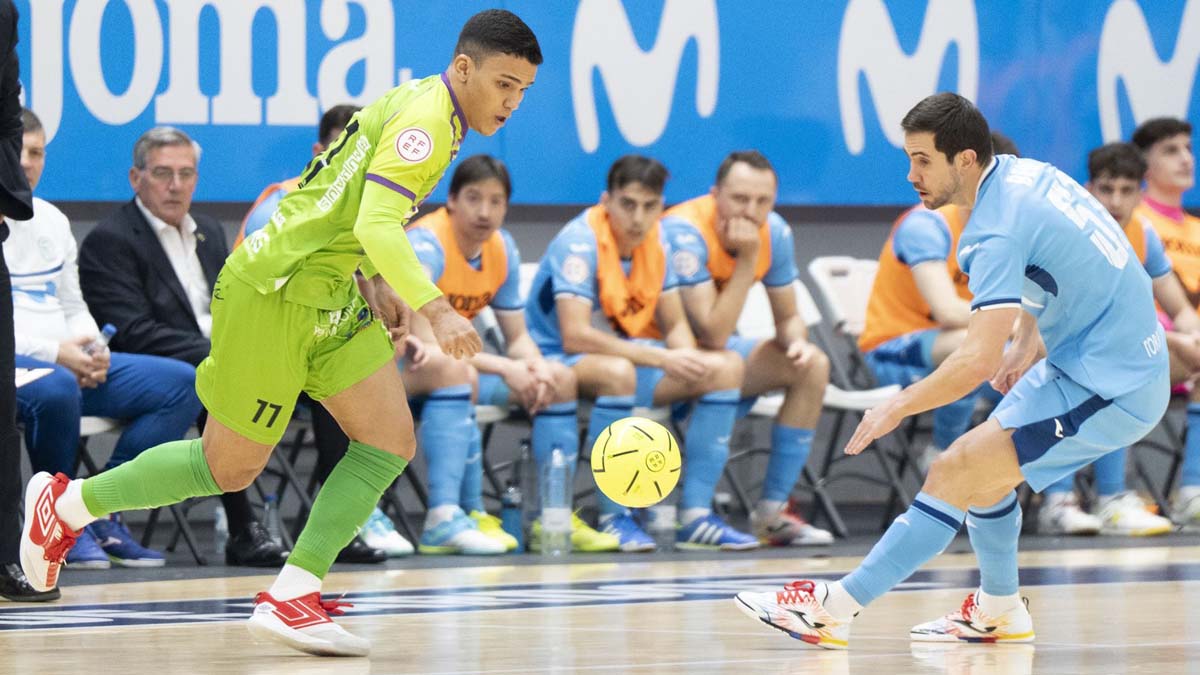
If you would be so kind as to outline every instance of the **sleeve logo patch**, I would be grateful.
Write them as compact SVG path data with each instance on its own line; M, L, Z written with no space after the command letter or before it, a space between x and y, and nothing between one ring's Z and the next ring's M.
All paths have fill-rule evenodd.
M700 265L698 256L694 252L688 251L677 251L672 258L672 264L673 270L680 278L689 278L696 274L699 270Z
M395 147L397 153L400 158L411 163L419 163L429 158L433 150L433 140L429 133L418 127L410 127L401 131L396 138Z
M563 262L561 268L561 274L568 282L575 285L579 285L586 281L590 274L590 266L581 256L575 255L569 255Z

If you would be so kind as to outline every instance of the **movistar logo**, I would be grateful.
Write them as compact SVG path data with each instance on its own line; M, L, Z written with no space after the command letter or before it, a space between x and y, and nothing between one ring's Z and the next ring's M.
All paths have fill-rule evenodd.
M599 70L620 133L631 144L642 147L656 142L665 130L670 113L683 52L688 42L695 39L698 50L698 73L695 97L697 112L701 117L710 117L715 110L719 78L719 42L715 0L666 0L654 46L647 52L640 49L621 0L581 0L577 11L573 32L571 58L571 82L576 124L581 146L588 154L597 151L600 140L594 88L594 70Z
M1123 83L1135 123L1158 116L1187 117L1200 61L1200 1L1190 0L1184 9L1180 22L1173 55L1167 62L1160 59L1144 15L1135 0L1116 0L1108 10L1100 36L1097 78L1098 103L1102 136L1106 142L1119 141L1127 135L1122 132L1117 94L1119 81Z
M902 147L903 139L900 121L910 108L921 99L936 92L945 56L951 45L957 46L958 62L957 93L971 100L976 98L979 73L979 39L974 2L959 0L929 0L917 48L911 56L901 49L894 25L882 0L851 0L843 18L838 51L838 94L845 145L851 154L858 155L864 151L865 137L862 104L859 93L859 76L865 76L884 135L896 147Z

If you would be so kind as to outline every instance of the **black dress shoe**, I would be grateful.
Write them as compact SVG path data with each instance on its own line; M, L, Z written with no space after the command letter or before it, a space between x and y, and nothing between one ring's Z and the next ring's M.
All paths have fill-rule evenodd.
M338 554L336 561L342 563L371 564L382 563L388 558L385 551L372 548L365 543L359 536L355 536L349 544Z
M56 587L48 591L38 591L31 586L23 572L19 563L0 564L0 597L15 602L43 602L57 600L61 597L60 590Z
M231 537L226 546L226 564L232 566L265 567L278 567L284 564L289 552L271 539L265 527L257 521L252 521L244 532Z

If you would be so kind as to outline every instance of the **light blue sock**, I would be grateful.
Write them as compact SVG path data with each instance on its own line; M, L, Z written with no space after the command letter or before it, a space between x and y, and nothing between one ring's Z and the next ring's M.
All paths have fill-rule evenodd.
M1074 489L1074 485L1075 473L1069 473L1047 487L1043 491L1043 495L1060 494L1071 493Z
M465 468L472 432L473 422L470 385L457 385L435 390L427 397L422 413L422 418L418 438L428 466L429 507L459 504Z
M481 433L472 407L471 424L471 437L465 462L464 472L460 494L460 505L467 514L473 511L485 511L482 493L483 472L482 459L482 442Z
M1102 497L1106 497L1118 495L1126 490L1126 472L1127 448L1119 448L1100 457L1093 462L1094 471L1095 487L1097 494Z
M814 431L810 429L791 427L777 424L772 427L772 447L767 466L761 498L768 501L786 501L797 482L806 463L810 452Z
M551 405L533 417L531 443L534 459L540 475L549 460L554 449L558 448L564 455L568 469L568 489L573 493L574 478L578 452L578 431L576 402L571 401Z
M842 586L860 605L865 606L906 579L923 564L942 552L953 539L967 515L960 509L922 492L917 495L909 509L895 520L858 568L841 579Z
M1187 407L1187 420L1188 432L1186 437L1180 487L1200 486L1200 403L1189 403Z
M736 388L707 393L699 398L692 412L686 434L682 493L679 508L683 511L696 508L711 509L716 486L720 479L729 453L729 440L735 420L740 393Z
M1015 490L994 505L983 508L970 508L966 519L970 541L978 560L981 579L981 590L988 595L1005 596L1016 594L1019 590L1017 552L1022 519L1022 510Z
M933 414L933 426L932 441L936 447L943 450L949 448L951 444L966 432L969 428L976 401L976 393L972 392L959 400L936 409Z
M626 396L605 396L597 397L593 405L589 421L587 446L589 453L601 431L610 424L618 420L632 415L634 395ZM601 492L597 489L596 493L597 503L601 517L624 514L628 512L626 508L610 500Z

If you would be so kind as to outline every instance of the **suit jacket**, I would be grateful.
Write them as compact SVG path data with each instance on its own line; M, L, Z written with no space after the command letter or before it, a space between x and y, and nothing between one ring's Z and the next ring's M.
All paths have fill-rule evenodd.
M81 289L90 312L99 324L112 323L118 330L110 345L116 351L157 355L174 358L198 365L209 353L210 341L201 333L187 295L153 228L142 214L135 201L131 200L99 223L81 243L78 259ZM196 253L211 291L229 251L222 228L215 219L199 214L191 214L196 223Z
M21 120L19 65L16 49L17 40L17 11L10 0L0 0L0 214L18 220L29 220L33 216L31 191L19 162L23 141L23 128ZM7 236L7 227L5 226L0 242Z

